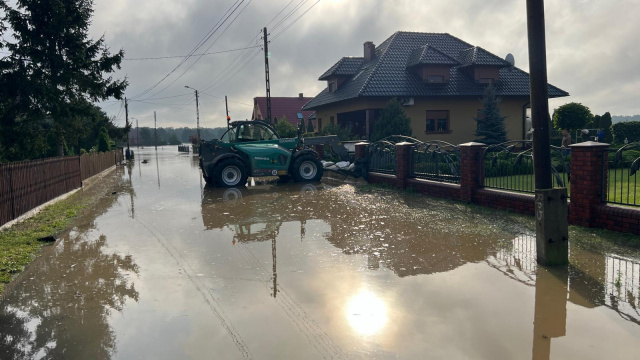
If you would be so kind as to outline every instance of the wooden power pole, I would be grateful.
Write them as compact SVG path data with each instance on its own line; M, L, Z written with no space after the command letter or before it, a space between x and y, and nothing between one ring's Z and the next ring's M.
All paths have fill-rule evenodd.
M544 0L526 0L530 73L530 97L533 132L533 150L535 185L536 238L537 248L537 261L544 265L562 265L568 263L568 219L567 192L566 188L553 188L551 173L551 158L550 153L548 92L545 37Z
M269 64L268 60L269 56L268 47L268 36L266 27L264 27L263 32L264 43L265 65L265 71L266 91L267 113L266 120L268 123L272 123L271 112L271 106L270 87L270 83Z
M129 126L128 108L128 104L126 96L125 98L125 113L126 125L125 127L127 131L126 137L127 141L127 150L126 152L127 156L127 160L129 160L130 156L130 148L129 131L130 133Z
M154 129L155 145L155 149L157 152L157 126L156 111L154 111Z

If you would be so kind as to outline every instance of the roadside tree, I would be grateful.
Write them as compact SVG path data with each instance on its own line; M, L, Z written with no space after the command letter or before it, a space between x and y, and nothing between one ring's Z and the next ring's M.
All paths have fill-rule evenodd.
M103 100L112 97L120 100L127 85L127 80L114 80L109 74L120 68L120 64L124 55L122 50L111 56L103 37L95 41L89 38L89 27L93 11L93 0L53 0L49 1L29 0L17 0L14 8L4 1L0 1L0 8L3 12L2 23L10 26L15 42L5 42L5 47L10 53L3 65L3 78L20 78L19 85L10 90L9 99L19 99L20 105L16 110L17 119L43 129L49 128L56 138L57 155L64 155L64 139L82 125L75 113L77 104L83 100L94 101ZM17 126L17 131L23 131L18 124L8 124Z

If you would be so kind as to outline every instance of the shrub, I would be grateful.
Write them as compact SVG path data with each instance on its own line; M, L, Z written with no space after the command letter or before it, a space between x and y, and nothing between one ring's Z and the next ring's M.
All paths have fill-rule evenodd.
M615 143L623 143L624 139L627 138L629 142L640 141L640 121L631 121L629 122L620 122L612 125L611 127L613 134L614 139L613 139Z

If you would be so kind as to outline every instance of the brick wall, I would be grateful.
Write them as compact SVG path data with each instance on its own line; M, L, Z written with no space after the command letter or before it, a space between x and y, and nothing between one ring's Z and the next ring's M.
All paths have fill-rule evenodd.
M481 159L485 144L469 143L460 145L461 154L460 173L460 185L428 180L412 178L410 174L412 144L402 143L396 147L396 175L369 172L369 182L376 184L387 184L397 188L408 188L425 195L459 200L492 208L530 215L535 215L535 195L484 188L484 163ZM605 195L608 168L607 153L609 144L588 142L571 145L571 197L569 205L569 223L580 226L604 228L615 231L640 234L640 208L632 208L606 204L601 200L607 196ZM356 144L356 158L365 157L367 143Z

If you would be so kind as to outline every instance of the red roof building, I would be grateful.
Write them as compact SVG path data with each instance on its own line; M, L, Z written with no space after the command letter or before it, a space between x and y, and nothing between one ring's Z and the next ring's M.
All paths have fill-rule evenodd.
M298 97L271 97L271 115L274 123L285 117L288 122L297 126L300 121L298 113L302 115L306 126L309 118L315 111L301 111L302 107L313 98L309 97L304 97L301 92ZM252 120L266 120L267 112L267 106L266 97L254 97L254 106L252 116ZM313 121L314 127L315 125L315 121Z

